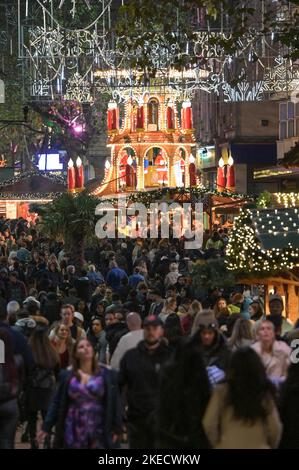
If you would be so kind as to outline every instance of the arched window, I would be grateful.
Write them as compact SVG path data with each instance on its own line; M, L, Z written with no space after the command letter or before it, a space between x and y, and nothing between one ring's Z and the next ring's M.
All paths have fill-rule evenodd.
M151 98L148 103L148 124L156 126L156 130L158 130L158 126L159 110L159 104L157 99L153 98Z

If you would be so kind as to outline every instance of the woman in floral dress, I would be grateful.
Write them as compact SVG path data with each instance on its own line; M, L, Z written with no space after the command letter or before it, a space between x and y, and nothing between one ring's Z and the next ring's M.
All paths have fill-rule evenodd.
M56 425L54 447L59 448L86 449L104 449L117 447L118 436L122 433L121 413L117 382L114 372L98 364L92 345L87 339L78 339L74 346L72 365L72 369L63 372L57 392L44 422L40 438L41 439L48 435L54 425Z

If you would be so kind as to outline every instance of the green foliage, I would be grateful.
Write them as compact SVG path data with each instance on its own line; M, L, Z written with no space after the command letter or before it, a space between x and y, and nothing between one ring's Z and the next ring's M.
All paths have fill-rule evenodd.
M163 1L141 0L127 0L125 4L119 9L114 30L119 38L117 45L118 51L127 55L130 54L130 62L129 66L146 71L149 76L154 75L159 65L159 57L152 60L158 49L160 57L171 53L173 67L179 70L187 66L197 65L202 59L201 54L193 55L186 52L186 43L192 48L196 35L194 31L198 30L197 17L198 11L204 11L205 25L209 25L211 31L221 29L221 12L230 20L224 24L225 36L218 36L210 37L210 45L215 45L222 49L224 55L233 55L239 46L239 39L243 36L254 32L254 25L257 25L258 34L276 32L276 40L292 49L290 53L294 58L298 52L298 16L295 12L289 21L278 21L276 11L279 6L279 2L268 3L262 19L261 10L254 10L252 2L241 0L167 0Z
M0 105L0 120L21 121L24 119L23 108L25 102L22 92L22 82L18 67L18 60L16 55L2 54L2 62L0 66L0 71L2 71L1 77L4 81L5 85L5 103ZM28 122L28 128L15 123L4 124L0 123L0 155L4 154L8 166L12 165L13 161L26 149L26 143L28 147L37 142L40 135L34 131L41 130L42 122L38 113L30 112Z
M233 273L228 271L223 258L219 258L217 259L212 259L207 261L203 264L198 264L194 266L191 274L192 278L192 282L194 287L202 287L207 289L211 289L228 287L233 285L237 282Z
M264 191L259 196L256 202L257 207L260 208L267 208L271 206L271 193Z
M48 204L36 208L41 219L40 226L41 232L52 238L64 241L67 252L69 252L72 260L79 266L83 266L83 255L86 244L95 238L95 223L96 225L95 209L98 203L97 199L89 195L85 191L75 195L68 193L63 194Z

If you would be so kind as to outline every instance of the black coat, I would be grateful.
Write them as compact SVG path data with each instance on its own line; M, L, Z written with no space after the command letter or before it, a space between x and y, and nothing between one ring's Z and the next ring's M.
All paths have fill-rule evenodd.
M281 392L280 413L283 426L283 431L280 448L285 449L299 449L299 428L298 424L299 420L299 373L294 369L299 367L297 364L292 364L289 370L289 375L285 383L283 384Z
M170 353L168 346L162 342L155 350L149 351L144 340L137 345L137 347L128 351L124 356L120 365L119 382L121 387L127 386L128 414L129 419L147 418L157 410L159 392L160 378L160 371L163 364L168 360Z
M61 302L60 300L54 292L49 292L46 299L41 303L41 312L49 322L50 325L55 322L60 320L60 316Z
M204 362L206 367L211 366L215 366L223 370L227 370L229 359L231 354L226 341L225 337L218 331L216 332L217 336L212 346L208 348L201 346L203 357ZM193 341L200 341L199 333L195 335Z
M57 390L42 427L43 431L48 432L48 434L55 425L55 431L54 448L64 448L65 444L64 439L65 425L68 409L70 403L68 393L69 384L73 374L72 370L65 370L61 372L59 384ZM119 394L117 383L117 375L114 371L104 368L105 393L104 400L104 435L105 445L107 449L114 448L117 446L112 442L112 434L116 434L120 435L122 431L121 404Z

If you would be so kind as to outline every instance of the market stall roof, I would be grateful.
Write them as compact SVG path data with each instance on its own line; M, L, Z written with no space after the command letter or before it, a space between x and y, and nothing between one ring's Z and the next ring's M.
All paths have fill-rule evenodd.
M28 171L15 176L11 179L1 182L0 187L0 200L17 200L52 199L57 196L66 191L67 189L66 181L62 176L40 171Z
M252 212L252 217L255 227L257 235L261 243L262 248L267 249L280 249L287 248L290 244L294 249L299 248L299 208L278 208L276 209L265 209Z

